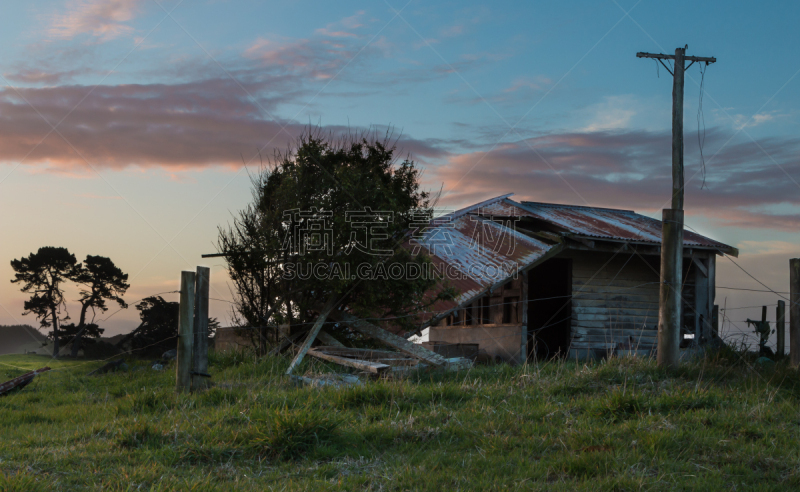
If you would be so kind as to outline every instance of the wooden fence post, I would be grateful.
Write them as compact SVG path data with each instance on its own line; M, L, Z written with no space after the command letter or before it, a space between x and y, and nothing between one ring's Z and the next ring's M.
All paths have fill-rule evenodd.
M785 303L783 300L779 300L776 310L776 332L777 344L776 351L778 358L783 358L785 351Z
M197 266L196 279L194 326L193 370L192 371L191 386L192 390L203 389L210 386L210 379L208 376L208 333L210 268L201 266Z
M193 342L195 287L195 271L181 271L181 280L178 337L176 365L176 391L181 392L189 391L191 387L191 372L193 360Z
M790 362L793 367L800 367L800 258L790 259L790 328L789 332L790 350Z

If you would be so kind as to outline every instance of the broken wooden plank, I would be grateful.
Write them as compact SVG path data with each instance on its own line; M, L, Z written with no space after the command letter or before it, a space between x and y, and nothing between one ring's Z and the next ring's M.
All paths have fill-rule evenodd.
M282 352L295 343L299 339L309 331L307 330L301 330L301 331L283 338L279 344L274 348L270 351L268 355L276 355Z
M376 363L377 362L385 364L392 366L415 366L419 365L419 359L413 358L382 358L376 359Z
M345 345L340 342L324 330L321 330L317 336L317 338L320 342L325 344L326 346L333 347L346 348Z
M333 362L342 365L370 372L375 374L379 374L387 371L392 367L389 365L377 362L353 359L333 355L313 349L308 350L308 354L326 361Z
M334 296L330 297L325 306L321 311L319 316L310 330L307 337L301 346L299 351L291 363L286 372L287 375L290 375L296 366L300 364L304 356L307 352L316 338L329 314L333 311L337 302Z
M393 351L368 348L334 347L336 346L324 346L320 347L316 347L316 350L336 355L354 358L365 359L372 359L382 357L403 357L405 354Z
M343 387L359 386L363 384L359 378L360 377L350 374L319 374L321 375L305 376L290 376L297 386L303 386L305 385L317 388L328 386L336 388Z
M24 374L8 381L4 383L0 384L0 396L11 391L11 390L24 387L32 381L36 375L50 370L50 367L45 367Z
M448 364L445 358L423 347L391 333L373 324L342 311L335 311L332 316L339 318L360 333L381 341L386 344L412 356L437 366L444 366Z

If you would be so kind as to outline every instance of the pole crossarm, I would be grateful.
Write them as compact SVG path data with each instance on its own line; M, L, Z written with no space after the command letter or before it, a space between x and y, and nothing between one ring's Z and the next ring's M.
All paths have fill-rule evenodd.
M671 59L674 60L676 55L656 54L649 53L643 52L637 52L636 57L639 58ZM683 56L684 60L694 62L698 62L715 63L717 58L713 57L707 57L687 56Z

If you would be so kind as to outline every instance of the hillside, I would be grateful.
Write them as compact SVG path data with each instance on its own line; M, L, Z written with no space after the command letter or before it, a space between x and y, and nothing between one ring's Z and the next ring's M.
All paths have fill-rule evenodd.
M0 325L0 355L7 354L18 354L26 351L33 351L41 347L42 343L46 341L46 336L34 328L28 325L11 325L13 326Z
M131 371L86 377L100 362L54 361L35 356L1 356L0 364L7 375L48 364L54 367L21 392L0 398L0 463L0 490L220 490L428 490L438 492L454 490L800 490L800 431L797 408L800 403L800 376L782 362L772 367L759 367L749 355L728 350L682 366L672 373L659 370L652 360L620 359L586 364L561 361L515 367L504 365L478 367L459 373L425 372L406 380L365 381L360 387L320 389L296 386L282 374L289 362L281 356L257 360L242 354L212 354L209 370L218 386L203 393L175 395L173 369L159 372L130 360ZM304 361L298 372L325 372L336 368L316 361Z

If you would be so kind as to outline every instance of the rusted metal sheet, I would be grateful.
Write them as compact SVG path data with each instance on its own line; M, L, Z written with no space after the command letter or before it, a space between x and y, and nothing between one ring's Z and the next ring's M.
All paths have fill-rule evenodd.
M36 375L50 370L50 367L44 367L24 374L4 383L0 384L0 395L7 393L11 390L24 387L32 381Z
M519 217L525 211L516 207L519 213L514 213L512 205L503 205L502 213L492 214L509 195L503 195L435 219L423 237L411 241L411 248L420 247L430 256L436 272L443 273L450 285L459 292L455 301L441 302L434 306L435 316L428 318L429 323L462 305L467 304L541 260L559 246L547 243L520 233L513 227L512 222L502 222L503 217ZM495 221L493 215L498 215Z
M611 240L661 244L662 221L658 220L627 210L588 207L530 202L524 202L520 204L504 198L502 206L511 206L525 216L543 220L576 236ZM715 250L727 254L738 254L735 248L688 230L684 234L684 247L692 247Z
M627 210L622 210L530 202L516 203L506 194L459 210L433 220L421 239L416 237L406 247L422 247L430 257L437 272L445 272L444 276L459 293L455 301L441 302L434 305L435 314L421 326L434 323L453 310L469 304L515 275L558 253L563 246L534 238L517 230L517 221L527 218L543 221L558 234L593 245L591 239L651 244L661 244L662 222ZM690 231L684 231L684 246L712 250L736 256L739 252L732 247ZM545 239L544 234L529 232Z

